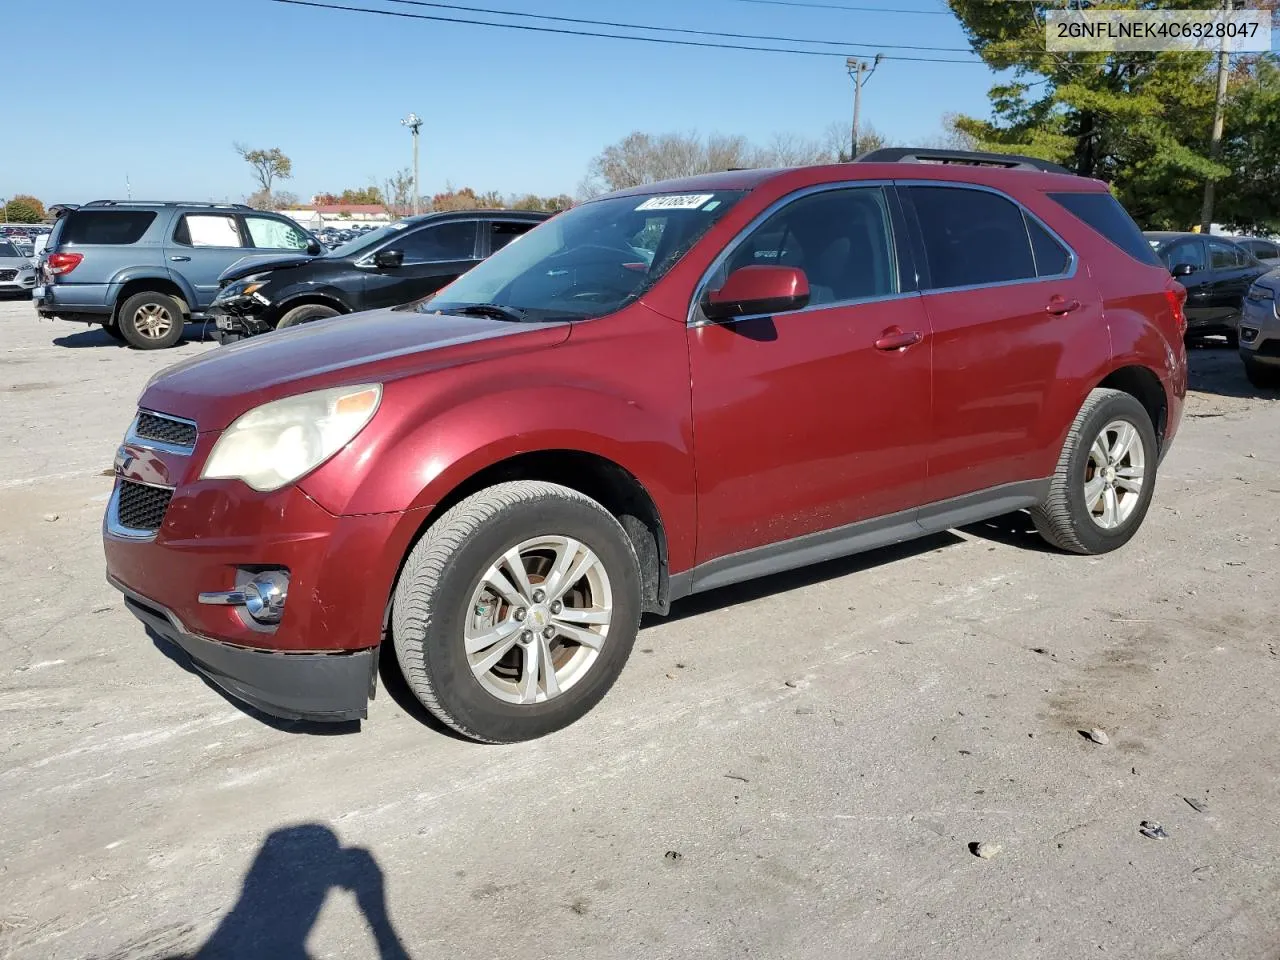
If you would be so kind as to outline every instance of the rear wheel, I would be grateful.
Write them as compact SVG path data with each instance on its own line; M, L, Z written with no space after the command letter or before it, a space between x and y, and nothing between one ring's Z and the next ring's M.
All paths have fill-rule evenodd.
M541 482L523 481L495 485L462 501L433 524L407 557L393 597L392 627L396 655L416 698L443 722L470 739L499 743L533 739L569 725L593 708L613 684L628 659L638 629L640 614L640 576L634 548L622 527L600 504L569 488Z
M1246 376L1251 385L1260 389L1273 389L1280 388L1280 367L1264 365L1249 357L1242 357Z
M118 341L124 341L124 336L117 321L113 320L110 323L103 324L103 328L109 336Z
M131 296L120 308L117 315L117 321L122 338L130 345L138 349L160 349L174 346L181 340L185 321L181 306L175 298L158 292L148 291Z
M327 306L319 304L307 304L292 309L286 312L277 323L277 330L339 315L339 311Z
M1158 449L1154 427L1146 409L1131 394L1109 389L1094 389L1085 400L1070 429L1045 501L1031 512L1040 535L1060 549L1083 554L1102 554L1124 545L1136 533L1149 508L1156 476Z

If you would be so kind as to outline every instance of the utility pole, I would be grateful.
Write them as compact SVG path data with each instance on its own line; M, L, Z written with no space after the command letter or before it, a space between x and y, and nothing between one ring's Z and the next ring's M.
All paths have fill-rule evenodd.
M851 139L851 152L850 159L856 158L858 154L862 87L874 72L883 58L883 54L877 53L872 63L850 57L846 61L847 71L854 81L855 85L855 92Z
M1217 86L1214 117L1209 150L1209 160L1216 161L1220 153L1222 136L1224 131L1224 120L1229 70L1228 39L1224 29L1220 45L1218 63ZM1201 216L1201 232L1206 235L1210 233L1213 213L1215 181L1211 178L1206 181ZM1224 0L1224 18L1232 10L1232 0Z
M402 125L408 127L412 133L413 149L414 201L413 207L415 216L421 212L419 170L419 139L420 131L423 121L412 111L408 116L400 121Z

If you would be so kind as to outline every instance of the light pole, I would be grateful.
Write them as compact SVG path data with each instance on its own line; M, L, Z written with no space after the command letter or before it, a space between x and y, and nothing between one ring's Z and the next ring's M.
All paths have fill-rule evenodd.
M423 121L412 111L408 116L400 121L402 125L408 127L411 131L413 143L414 206L414 215L420 214L419 158L419 139L420 131Z
M872 63L850 57L846 61L846 66L849 74L855 81L855 92L851 142L851 160L856 158L858 154L861 95L863 84L868 80L883 58L883 54L877 52Z

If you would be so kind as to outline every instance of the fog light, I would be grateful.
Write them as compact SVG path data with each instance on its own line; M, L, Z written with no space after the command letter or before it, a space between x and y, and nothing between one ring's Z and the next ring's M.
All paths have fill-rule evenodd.
M1258 330L1253 328L1245 327L1240 327L1239 332L1239 337L1242 342L1251 343L1258 337Z
M282 617L287 597L288 576L278 571L269 571L256 574L243 588L245 611L257 622L263 624L278 624Z

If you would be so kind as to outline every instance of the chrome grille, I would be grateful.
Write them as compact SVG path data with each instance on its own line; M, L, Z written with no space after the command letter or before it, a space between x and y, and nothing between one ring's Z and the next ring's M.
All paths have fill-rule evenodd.
M127 480L121 480L118 503L118 520L120 525L131 530L153 532L157 531L161 525L173 494L171 489L155 487Z
M17 275L17 271L13 269L7 269L3 270L0 270L0 281L11 281L15 279Z
M134 435L141 439L152 440L182 447L194 447L197 435L197 427L189 422L146 411L140 411L134 427Z

